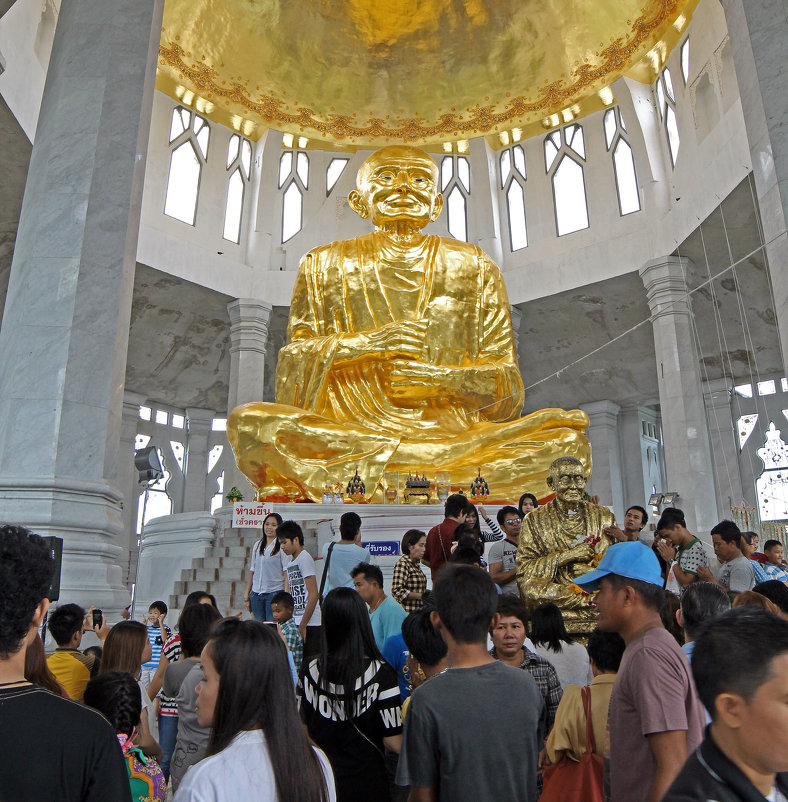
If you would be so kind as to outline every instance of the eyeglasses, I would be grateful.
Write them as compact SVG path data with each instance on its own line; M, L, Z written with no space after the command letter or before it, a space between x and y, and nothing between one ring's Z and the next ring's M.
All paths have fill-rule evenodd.
M506 524L512 525L516 524L521 523L521 519L519 518L513 518L511 519L507 519L503 522Z

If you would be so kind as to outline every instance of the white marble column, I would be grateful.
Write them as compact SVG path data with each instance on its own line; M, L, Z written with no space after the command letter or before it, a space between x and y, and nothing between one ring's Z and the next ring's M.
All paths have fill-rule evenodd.
M601 505L610 507L619 518L623 515L624 499L621 467L618 422L619 405L608 400L582 404L582 409L589 415L590 423L587 434L592 450L592 473L588 488L589 494L599 496Z
M121 556L121 566L123 573L124 583L128 588L135 580L134 571L136 566L137 542L136 526L139 491L138 472L134 464L135 442L139 424L139 408L148 399L142 394L124 391L118 470L118 483L123 495L123 552Z
M718 506L721 517L730 517L730 506L742 503L744 499L742 481L740 471L738 447L732 409L732 381L723 378L704 382L703 389L708 422Z
M646 290L653 328L668 488L681 494L677 505L684 510L689 530L708 540L708 532L719 520L714 482L709 436L685 278L687 259L669 256L649 261L639 272Z
M208 508L206 504L206 492L207 464L209 449L209 440L211 435L213 418L215 414L213 410L197 408L186 408L186 423L188 431L183 509L184 513L204 511Z
M776 317L785 367L788 371L788 324L783 313L788 305L788 157L788 94L785 87L786 42L788 38L788 9L784 0L721 0L724 8L753 168L753 173L774 298Z
M230 378L228 398L228 414L237 406L247 403L263 401L263 389L265 356L272 310L272 305L264 301L252 299L236 299L227 305L231 324L230 335ZM228 443L225 448L228 457L225 470L224 493L235 485L246 499L250 499L255 489L237 467Z
M143 181L151 115L163 0L62 0L23 201L0 338L0 520L23 523L37 531L65 539L60 599L99 606L113 616L128 603L119 562L124 546L119 460L124 378Z

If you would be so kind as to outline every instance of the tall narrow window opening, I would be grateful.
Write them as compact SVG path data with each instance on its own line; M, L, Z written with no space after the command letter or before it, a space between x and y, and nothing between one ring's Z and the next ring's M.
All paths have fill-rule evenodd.
M294 149L284 151L280 159L279 174L279 187L282 191L282 243L286 242L302 230L303 224L303 207L305 194L309 183L309 171L310 167L309 158L305 151Z
M527 247L525 192L526 181L527 177L525 155L521 145L517 144L501 152L499 160L501 187L506 199L507 219L508 223L510 248L512 252Z
M638 186L633 155L619 107L614 107L606 111L603 120L607 150L611 153L613 165L620 212L622 216L641 210Z
M561 236L589 227L588 212L584 176L585 150L583 128L578 124L571 124L549 134L544 140L545 158L545 168L552 181L557 235Z
M326 195L328 196L331 192L342 174L349 161L349 158L333 158L328 165L326 172Z
M237 243L239 242L243 211L243 204L246 186L250 179L252 150L251 141L233 133L228 144L227 171L229 175L223 235L224 239Z
M672 167L675 167L680 147L680 141L676 113L676 97L670 69L666 66L658 77L655 86L655 94L658 116L662 123L667 142Z
M171 158L165 197L164 214L194 226L202 167L206 163L210 133L210 129L206 119L189 109L179 106L173 110L170 135Z
M468 227L467 208L470 191L470 165L467 157L455 154L443 156L440 166L440 187L446 203L448 220L448 229L450 234L457 239L468 241Z

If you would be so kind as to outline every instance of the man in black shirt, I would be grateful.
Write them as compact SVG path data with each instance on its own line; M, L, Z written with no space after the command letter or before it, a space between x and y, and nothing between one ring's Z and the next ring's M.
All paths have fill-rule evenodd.
M34 639L49 606L46 596L53 575L53 563L48 548L40 537L22 527L0 526L0 756L0 798L5 802L50 802L105 801L132 802L127 770L117 738L108 722L98 713L54 694L27 681L24 675L25 652L28 644Z
M687 761L663 799L663 802L705 802L710 799L725 802L782 801L788 799L788 708L785 700L788 683L788 622L763 610L743 605L707 622L696 639L692 660L692 671L699 695L712 720L701 745Z

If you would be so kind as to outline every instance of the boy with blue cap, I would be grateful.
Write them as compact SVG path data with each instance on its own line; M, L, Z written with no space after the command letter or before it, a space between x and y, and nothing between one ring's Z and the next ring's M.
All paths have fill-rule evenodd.
M611 802L638 800L659 801L676 777L688 756L702 742L705 719L703 709L696 693L687 659L673 637L663 627L659 613L665 598L659 561L650 548L638 541L619 543L609 547L596 569L576 579L575 583L588 593L598 591L595 602L598 612L598 624L601 629L619 633L627 644L611 698L609 717L610 744Z

